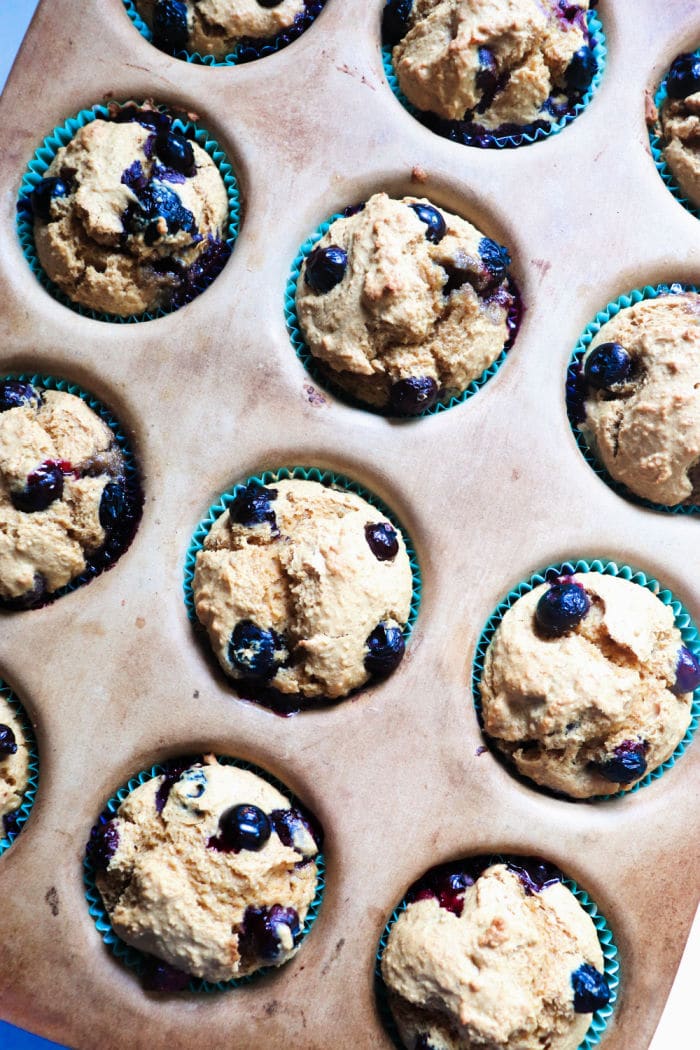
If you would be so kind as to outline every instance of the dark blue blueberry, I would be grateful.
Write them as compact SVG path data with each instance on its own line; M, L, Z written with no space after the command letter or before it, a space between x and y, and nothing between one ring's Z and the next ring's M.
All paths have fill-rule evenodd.
M585 44L573 56L565 74L566 87L571 91L579 93L585 92L589 87L593 78L597 72L598 66L593 50Z
M141 161L137 159L122 173L121 182L138 195L144 191L148 184L148 179L143 170Z
M679 649L676 671L676 678L671 690L676 696L694 692L700 685L700 661L687 647L683 646Z
M162 763L164 770L163 777L155 796L155 807L158 814L162 813L174 784L179 781L183 774L201 760L201 756L184 756L167 760Z
M99 511L99 518L101 526L107 531L118 532L133 520L133 515L129 500L123 485L115 482L109 482L104 488L101 497Z
M190 975L161 960L149 956L144 962L141 978L142 984L147 991L164 992L172 993L186 990L191 980Z
M331 245L324 248L317 247L307 256L305 271L305 284L318 294L325 294L329 292L343 280L347 267L347 253L339 246Z
M171 130L167 133L156 137L155 149L158 156L163 163L167 167L188 177L195 175L195 164L194 151L191 143L181 132Z
M9 813L4 814L2 819L5 836L14 838L21 830L19 823L18 814L16 810Z
M15 736L13 730L8 726L4 724L0 724L0 760L17 752L17 745Z
M221 815L219 823L219 836L211 843L217 848L221 848L225 851L237 852L241 850L258 851L262 849L269 839L271 834L271 826L269 818L260 808L251 804L241 804L227 810Z
M590 601L583 587L575 583L556 583L543 593L537 604L536 611L537 623L544 633L551 636L560 636L571 630L579 624L587 614L590 608Z
M343 210L343 214L346 218L360 213L364 210L365 206L365 202L363 201L353 205L347 207Z
M52 221L51 204L54 199L68 195L70 191L70 187L66 181L57 177L48 177L41 180L35 187L30 196L32 209L34 216L47 223Z
M395 670L402 660L405 650L405 641L400 628L381 622L368 637L366 641L367 650L364 661L365 668L371 674L377 676L386 676Z
M190 302L205 290L220 273L231 254L231 248L226 242L216 239L209 235L209 241L208 245L187 269L183 270L176 263L176 271L180 282L172 297L173 306L177 308ZM193 234L193 242L201 239L201 235Z
M389 406L396 414L416 416L428 410L438 401L439 390L437 382L432 377L422 376L412 376L395 382L390 389L389 400Z
M0 383L0 412L4 412L16 407L31 403L33 400L38 407L40 400L40 395L31 384L13 380L6 380Z
M14 506L17 510L27 513L32 513L45 510L56 500L61 498L63 493L64 476L60 465L47 460L28 475L24 490L10 492L11 499Z
M153 41L156 47L170 53L187 47L188 39L187 5L179 0L157 0L153 22Z
M700 91L700 57L690 54L680 54L672 64L666 82L666 88L668 96L673 99L684 99L690 95Z
M180 793L186 798L195 799L201 798L207 788L208 780L206 773L201 767L186 769L180 779L187 788Z
M174 233L181 231L197 233L194 215L183 206L178 195L162 182L152 181L139 196L138 202L129 206L123 220L126 229L131 233L143 232L146 243L152 245L167 233Z
M606 779L614 783L623 784L630 784L639 779L645 774L647 767L645 753L648 748L648 743L641 741L626 740L614 748L613 756L597 765L598 772Z
M413 5L413 0L387 0L382 16L382 42L393 47L405 36L408 29L408 23Z
M464 894L467 888L475 882L466 872L452 872L444 880L440 880L436 885L438 901L441 907L460 917L462 913L464 904Z
M312 827L310 820L296 809L288 809L286 810L274 810L270 815L270 823L283 845L296 850L304 856L312 856L319 851L322 835L319 827ZM314 853L310 853L307 839L309 835L315 846Z
M433 206L419 203L415 203L408 206L415 212L418 217L427 227L425 234L426 238L434 244L438 244L442 240L446 233L446 223L441 213Z
M247 907L242 926L239 935L239 950L246 963L257 960L267 963L279 963L298 941L302 932L298 914L295 909L275 904L268 908L262 907Z
M627 380L631 374L632 366L632 358L622 346L615 342L609 342L598 345L588 356L584 366L584 377L588 384L595 389L608 390L614 386Z
M284 645L281 638L272 630L263 629L251 621L241 621L233 628L228 653L231 664L245 678L263 681L273 678L283 660L284 652Z
M494 282L500 283L507 275L507 270L511 263L511 258L507 248L488 238L482 238L478 247L479 254L485 267L489 272Z
M248 527L252 527L260 524L267 523L274 529L276 528L276 518L275 513L270 504L278 498L277 490L264 487L256 482L249 482L236 496L230 507L229 512L231 522L237 524Z
M526 858L518 862L508 861L506 866L517 875L527 895L531 895L541 892L545 887L561 881L560 876L556 869L549 863L535 858Z
M399 550L399 544L396 530L387 522L366 524L365 529L365 534L367 542L374 556L380 561L387 561L395 558Z
M257 0L258 4L263 8L270 9L280 5L284 0Z
M578 1013L593 1013L608 1003L611 995L610 990L605 977L590 964L584 963L571 974L571 982L574 993L574 1010Z
M92 828L86 851L95 871L106 871L110 861L119 846L119 834L115 821L99 822Z

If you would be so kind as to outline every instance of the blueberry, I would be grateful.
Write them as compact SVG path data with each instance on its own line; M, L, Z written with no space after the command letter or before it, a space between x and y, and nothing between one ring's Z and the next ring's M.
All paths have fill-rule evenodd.
M178 992L183 991L188 987L190 980L190 975L179 970L164 961L150 957L145 960L141 978L143 987L148 991L165 992Z
M180 780L184 773L201 760L201 756L187 756L170 759L163 763L164 771L162 779L155 796L155 806L157 813L161 814L168 800L172 788L176 782Z
M167 133L157 136L155 146L156 152L163 164L189 177L195 175L195 163L194 152L191 142L180 132L171 130Z
M426 376L413 376L396 381L391 387L389 397L389 406L396 414L416 416L432 408L438 399L439 391L438 384L433 378Z
M250 804L240 804L224 812L219 820L220 838L225 846L234 851L247 850L256 852L262 849L269 839L271 834L271 824L266 814L257 806Z
M13 380L5 380L0 385L0 412L4 412L23 405L30 404L33 400L38 407L40 400L40 395L31 384Z
M639 779L645 774L647 767L645 756L648 745L642 741L626 740L614 748L613 756L597 765L599 773L606 779L614 783L623 784L630 784Z
M153 42L158 48L171 53L186 47L188 42L188 31L187 8L186 4L177 0L157 0L153 22Z
M381 622L368 637L366 641L367 650L364 661L364 666L370 674L378 676L385 676L393 672L400 663L403 657L405 649L405 643L401 629Z
M274 810L270 815L270 823L283 845L296 850L305 857L315 856L319 849L321 836L320 829L315 830L308 819L296 809Z
M379 561L394 560L399 550L399 544L396 531L391 524L384 522L366 524L365 529L365 537L372 552Z
M0 759L14 755L17 751L17 745L15 736L13 730L8 726L4 724L0 724Z
M418 203L410 204L411 209L415 212L418 217L427 227L425 235L428 240L435 244L440 243L446 233L446 223L441 213L434 206Z
M571 981L574 993L574 1010L578 1013L592 1013L609 1003L611 993L605 977L590 964L584 963L571 974Z
M5 836L14 838L21 830L18 819L17 810L4 814L3 815L2 820Z
M284 645L281 638L272 630L263 629L251 621L247 620L238 623L233 629L228 651L229 659L235 669L241 673L244 678L264 681L274 677L282 660Z
M284 0L257 0L258 4L263 8L270 9L280 5Z
M700 91L700 57L690 54L680 54L672 64L666 82L666 88L668 96L673 99L683 99L696 92Z
M507 275L507 270L511 263L511 258L507 248L488 238L482 238L478 247L479 254L484 265L491 275L494 281L500 283Z
M56 500L62 497L64 484L63 473L59 465L47 460L28 475L26 484L23 490L11 492L11 499L14 506L17 510L27 513L32 513L45 510Z
M248 527L268 523L274 530L276 527L276 516L270 505L274 501L278 498L277 490L264 487L255 482L251 482L238 493L229 509L230 522Z
M408 23L413 5L413 0L387 0L382 16L382 39L383 43L393 46L403 38L408 30Z
M118 531L127 519L131 517L131 510L128 498L124 488L120 483L110 482L104 486L100 502L99 515L100 524L105 531Z
M517 875L527 895L531 895L541 892L545 887L561 881L559 874L555 868L545 861L540 861L534 858L522 859L518 863L507 861L507 867Z
M152 181L139 196L138 202L129 206L123 220L126 229L132 233L143 232L146 243L151 246L166 233L175 233L181 231L195 234L197 230L193 213L183 206L178 195L162 182ZM162 229L164 219L166 229Z
M476 77L476 85L479 90L490 95L494 93L498 80L498 70L494 52L485 47L478 47L479 68Z
M41 180L36 186L30 196L33 215L47 223L52 221L51 204L54 199L66 196L70 193L70 188L67 182L57 177L48 177Z
M700 685L700 661L690 650L683 646L679 650L676 669L676 678L671 690L676 696L694 692Z
M239 948L243 957L249 961L255 959L269 963L278 963L290 952L300 937L301 929L298 914L294 908L288 908L275 904L269 908L249 906L246 910L242 927L239 936Z
M583 93L588 89L598 69L598 64L592 49L584 44L573 56L565 74L566 87L573 92Z
M467 888L473 884L474 880L464 872L453 872L448 875L446 879L441 881L436 888L440 906L460 917L462 913L464 904L464 894Z
M328 293L343 280L347 267L347 254L345 250L336 245L330 245L324 248L317 247L307 256L305 271L305 283L315 292L322 294Z
M95 871L106 871L110 861L119 846L119 834L115 821L97 823L92 829L86 849L87 856L91 861Z
M632 358L622 346L614 341L598 345L587 357L584 368L584 376L588 384L595 389L608 390L614 386L627 380L632 370Z
M557 583L548 588L540 598L536 608L536 617L537 623L544 633L551 636L559 636L568 632L578 625L587 614L590 608L590 601L583 587L575 583Z

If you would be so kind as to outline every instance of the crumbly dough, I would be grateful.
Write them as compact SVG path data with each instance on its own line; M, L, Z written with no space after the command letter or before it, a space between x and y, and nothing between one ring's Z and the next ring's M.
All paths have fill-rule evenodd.
M585 962L603 971L603 957L595 926L571 892L560 881L546 886L539 892L527 894L517 875L501 863L487 868L465 892L463 911L459 917L432 898L411 902L392 927L382 961L382 974L389 991L389 1001L404 1045L412 1050L423 1035L435 1050L539 1050L576 1050L585 1036L592 1015L574 1012L571 974Z
M611 392L589 389L585 405L587 417L581 427L594 450L611 475L639 496L664 505L698 501L698 478L693 474L700 458L700 296L694 292L643 301L623 311L604 325L591 344L586 357L601 343L614 342L621 344L633 359L633 370L629 379Z
M565 72L574 54L586 44L583 17L571 22L563 16L556 0L415 0L409 22L409 31L393 50L393 62L402 92L418 109L431 112L449 120L473 120L489 130L504 124L526 125L537 120L551 121L556 119L544 104L551 98L562 101ZM505 79L504 86L494 94L483 90L479 75L482 68L479 52L485 49L492 54L499 78ZM589 9L589 0L578 0L578 7L585 11Z
M285 694L338 698L365 684L369 677L364 665L367 638L381 621L402 628L408 619L412 592L412 574L403 538L397 529L398 552L392 560L378 561L365 539L365 524L384 521L381 512L354 493L305 480L287 480L267 486L278 494L272 505L276 519L276 530L267 523L250 527L232 523L228 510L215 522L195 562L194 597L197 616L207 630L216 655L224 671L233 678L241 677L229 659L229 642L236 623L250 621L285 638L290 657L267 684Z
M221 239L228 220L227 192L217 167L204 149L192 141L196 168L194 176L175 181L167 173L152 183L173 192L194 219L194 230L180 229L166 234L149 245L143 232L127 232L123 221L128 208L138 206L138 196L124 178L137 161L147 181L153 177L158 158L153 148L154 132L135 121L121 123L97 119L78 130L69 144L58 151L45 175L67 180L72 192L51 202L51 222L35 219L34 228L37 253L46 273L72 301L99 311L122 316L136 315L169 305L176 279L165 264L187 269L207 248L211 238Z
M102 546L106 537L99 518L100 502L105 485L124 474L123 456L109 427L80 397L60 391L44 390L40 402L34 400L0 413L0 598L17 599L33 590L39 578L49 594L57 590L85 571L87 556ZM11 500L11 492L23 489L30 474L47 461L62 463L63 495L43 510L31 513L16 509Z
M271 37L290 27L304 10L304 0L282 0L275 6L263 6L256 0L185 0L188 14L188 43L187 50L212 55L220 59L233 52L241 39L248 37L259 39ZM136 0L137 10L152 29L157 0Z
M0 724L9 727L14 735L17 748L15 754L4 756L0 753L0 818L12 813L20 807L28 785L30 752L22 725L17 716L15 708L10 705L4 697L0 697ZM6 834L0 819L0 840Z
M318 243L318 247L339 246L347 252L348 264L344 278L327 294L315 293L305 282L307 261L302 268L297 287L296 300L299 322L311 354L330 370L334 382L368 404L386 407L392 383L410 377L430 377L448 395L460 393L500 355L509 336L507 317L512 301L504 280L491 284L478 249L485 236L467 221L440 208L448 232L436 245L426 235L426 225L409 205L416 203L433 207L425 198L407 197L396 200L380 192L369 199L359 213L335 221ZM444 294L451 272L463 273L462 286Z
M660 134L664 143L663 154L683 193L696 208L700 208L700 92L696 92L683 99L666 98L660 112Z
M173 784L161 813L156 807L156 796L164 777L153 778L131 792L118 809L115 824L119 842L105 872L96 873L96 882L116 935L133 947L154 956L191 975L214 982L231 980L260 968L262 961L245 962L239 950L239 932L247 907L270 907L276 904L296 909L302 925L316 892L317 866L313 858L302 864L299 851L283 844L275 830L261 849L224 852L206 844L218 834L220 816L233 806L251 804L269 813L290 808L290 800L252 772L221 764L212 756L205 757L205 764L192 766ZM282 962L292 957L296 949L291 945Z
M506 612L487 650L481 686L484 728L497 747L513 761L518 771L539 784L578 799L628 789L634 784L617 785L599 774L596 764L611 759L614 749L626 741L645 741L647 773L669 759L690 723L692 694L677 696L672 693L682 639L670 608L644 587L621 578L593 572L574 575L571 579L586 589L592 608L576 628L560 637L544 637L537 627L535 616L537 602L549 585L544 583L522 597Z

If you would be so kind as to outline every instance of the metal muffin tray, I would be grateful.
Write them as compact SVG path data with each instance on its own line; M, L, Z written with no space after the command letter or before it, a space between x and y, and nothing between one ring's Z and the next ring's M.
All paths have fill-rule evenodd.
M632 796L593 805L556 800L514 779L483 745L469 687L476 642L491 611L513 585L548 564L573 558L610 558L642 569L673 590L700 623L700 561L696 521L636 507L611 491L582 459L567 421L563 391L567 362L581 330L609 300L636 286L700 279L700 227L665 188L651 160L643 102L674 56L700 40L700 9L694 0L600 0L610 55L601 87L587 110L567 129L535 145L505 151L470 149L439 138L414 121L392 94L382 72L379 41L381 0L331 0L305 36L278 54L235 69L211 69L168 58L149 45L130 23L121 0L43 0L0 103L0 352L3 371L30 370L71 378L109 405L129 432L145 478L145 513L133 545L110 572L41 610L2 615L0 672L21 698L36 727L40 759L39 792L27 827L0 861L0 1016L74 1047L127 1050L185 1047L328 1050L390 1047L374 1001L375 952L386 918L414 879L436 862L478 853L542 854L585 887L612 925L622 961L620 999L601 1043L605 1050L644 1050L651 1040L687 936L698 892L696 813L700 759L697 741L663 777ZM268 769L315 811L326 831L327 890L318 922L290 965L243 988L218 995L153 996L107 951L88 913L80 867L89 830L109 795L132 774L166 756L200 750L231 754ZM254 472L292 464L319 466L349 475L385 500L406 526L416 546L423 573L423 603L403 664L391 678L343 704L285 719L237 698L189 624L183 599L183 566L192 531L218 494ZM463 215L510 247L527 312L515 346L499 373L468 402L430 418L397 422L346 405L314 385L291 348L282 313L285 283L299 246L324 218L380 189L422 195ZM193 303L166 318L129 326L80 317L44 292L22 256L14 224L21 178L36 147L64 118L105 99L152 98L196 112L234 162L245 202L240 236L223 274Z

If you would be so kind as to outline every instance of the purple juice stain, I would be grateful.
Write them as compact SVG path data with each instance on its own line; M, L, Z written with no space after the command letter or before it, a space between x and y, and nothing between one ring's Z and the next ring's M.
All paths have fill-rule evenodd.
M142 985L145 990L149 991L174 993L186 990L191 979L190 975L174 967L168 963L151 956L145 956L141 978Z
M18 811L16 810L3 815L3 824L5 836L9 838L13 838L17 836L21 830L18 819Z
M119 832L115 821L101 817L97 824L92 828L89 841L86 846L86 853L95 871L106 871L113 856L119 845Z
M149 180L143 171L141 161L137 159L122 173L121 182L138 195L145 190Z
M153 168L153 173L152 177L159 180L177 184L184 184L187 180L185 174L170 167L160 164L156 162Z

